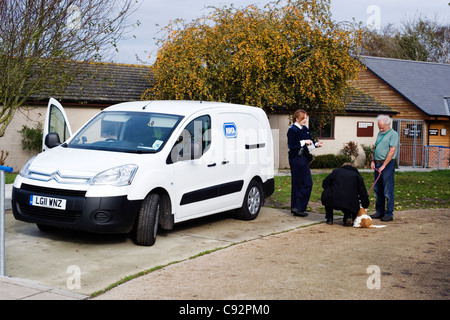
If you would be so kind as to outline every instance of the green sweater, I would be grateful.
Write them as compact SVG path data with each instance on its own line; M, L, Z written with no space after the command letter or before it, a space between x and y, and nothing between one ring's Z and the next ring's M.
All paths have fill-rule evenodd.
M374 160L383 160L386 158L390 148L392 147L396 147L396 150L393 159L395 159L398 153L399 140L399 136L397 132L395 130L391 129L389 131L383 134L384 133L379 132L376 141L376 146L374 152Z

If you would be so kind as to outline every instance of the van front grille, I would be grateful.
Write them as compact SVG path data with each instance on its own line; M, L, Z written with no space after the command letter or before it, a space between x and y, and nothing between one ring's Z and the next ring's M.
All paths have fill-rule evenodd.
M75 190L61 189L43 187L26 184L22 184L21 189L38 193L42 194L46 194L58 196L69 196L80 197L84 197L86 193L86 191Z
M47 208L37 207L26 205L20 205L20 212L24 215L37 219L44 221L49 221L70 223L74 223L80 220L81 216L81 211L76 211L62 210Z

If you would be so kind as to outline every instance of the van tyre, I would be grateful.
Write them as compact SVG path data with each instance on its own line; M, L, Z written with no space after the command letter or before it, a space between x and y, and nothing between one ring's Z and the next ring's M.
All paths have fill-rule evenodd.
M252 180L249 185L245 194L242 206L237 212L236 215L237 218L243 220L251 220L255 219L258 215L262 206L264 199L263 190L261 185L257 180Z
M143 202L139 213L138 218L135 236L135 240L138 245L147 246L152 246L155 242L158 229L159 222L160 204L160 197L158 194L152 193L145 198Z

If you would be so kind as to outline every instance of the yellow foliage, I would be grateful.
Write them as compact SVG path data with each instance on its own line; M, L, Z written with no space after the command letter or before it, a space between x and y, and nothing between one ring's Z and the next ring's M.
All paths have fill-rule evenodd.
M143 96L143 99L185 99L230 102L253 105L273 111L281 107L289 109L303 108L327 113L342 110L348 81L356 78L360 65L353 55L357 53L361 40L361 30L356 26L344 29L332 21L329 6L329 0L315 0L301 1L286 0L270 4L261 9L253 5L240 9L232 7L217 8L208 14L189 23L178 20L173 22L163 29L168 36L159 42L160 47L153 69L154 76L152 86Z

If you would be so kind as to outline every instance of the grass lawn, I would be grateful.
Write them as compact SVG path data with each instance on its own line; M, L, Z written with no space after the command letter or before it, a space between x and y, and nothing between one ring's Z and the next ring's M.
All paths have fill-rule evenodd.
M444 208L450 208L450 170L438 170L429 172L395 172L395 210L398 211L412 209ZM275 176L275 193L267 200L266 205L269 206L290 209L291 183L291 176ZM313 187L310 202L317 202L321 205L322 181L329 173L321 173L317 174L313 174ZM367 190L369 191L374 181L373 173L363 172L360 174L363 176ZM369 207L369 211L374 212L375 200L375 195L373 189L369 197L371 203ZM5 173L5 183L13 183L17 174ZM324 213L324 209L322 205L320 212Z
M438 170L429 172L395 172L395 210L398 211L412 209L444 208L450 208L450 170ZM275 176L275 192L267 202L268 206L290 209L291 183L291 176ZM313 187L310 202L318 202L321 206L322 181L329 173L321 173L317 174L313 174ZM372 172L362 172L361 175L363 176L367 190L369 191L374 181L374 176ZM375 195L373 189L369 196L370 202L369 211L374 212L375 202ZM323 205L320 212L324 213Z
M9 173L5 172L5 184L12 184L14 182L15 178L18 175L15 173Z

